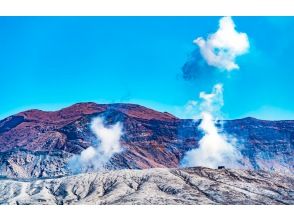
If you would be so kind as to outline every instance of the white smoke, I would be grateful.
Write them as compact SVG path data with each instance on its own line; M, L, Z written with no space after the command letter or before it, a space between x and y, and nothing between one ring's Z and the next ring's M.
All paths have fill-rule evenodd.
M219 22L219 29L214 33L208 36L206 40L201 37L197 38L193 42L199 46L201 55L206 61L210 65L222 69L229 71L236 69L240 69L238 65L235 61L236 57L241 55L247 53L249 48L249 42L248 37L246 33L241 33L235 30L235 25L231 17L222 17Z
M197 115L197 111L198 111L196 107L197 107L198 104L197 101L193 100L190 100L190 102L189 100L182 111L182 113L185 117L186 118L191 118L196 120L197 118L194 117Z
M198 128L205 134L199 142L199 148L188 151L183 159L182 164L189 167L194 166L203 166L207 167L214 168L221 165L225 165L229 167L233 167L236 166L237 162L240 158L240 154L236 147L236 140L233 138L228 138L225 134L220 132L215 123L216 119L220 116L220 110L223 105L223 89L222 84L218 84L213 87L213 92L208 94L204 92L200 92L200 97L202 101L199 107L201 114L201 122Z
M93 119L91 123L91 130L96 137L98 141L96 146L91 146L81 152L81 154L73 157L69 163L70 168L75 172L80 171L85 171L90 169L95 170L103 169L103 168L115 153L121 153L122 149L120 142L120 137L121 139L123 129L121 123L117 123L111 126L107 127L105 126L102 118L98 117Z

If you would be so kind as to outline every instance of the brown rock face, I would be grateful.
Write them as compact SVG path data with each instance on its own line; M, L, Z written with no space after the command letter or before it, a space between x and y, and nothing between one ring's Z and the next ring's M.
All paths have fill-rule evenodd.
M95 117L99 116L104 118L105 122L109 125L119 121L123 124L123 135L121 140L124 151L114 156L109 163L108 167L113 169L130 168L136 168L141 169L155 167L178 167L183 156L187 150L198 147L198 142L202 135L197 128L199 121L187 120L182 120L168 113L163 113L134 104L111 104L79 103L59 111L51 112L36 110L30 110L8 117L0 122L0 161L3 166L0 170L9 170L13 174L15 165L10 165L8 161L12 152L25 151L32 155L35 167L40 158L46 157L48 162L54 164L54 170L59 170L57 161L58 155L65 160L72 154L77 154L88 147L95 144L96 140L89 127L91 120ZM279 170L293 172L294 140L294 121L263 121L251 118L239 119L241 120L226 121L224 128L226 132L238 138L242 145L241 151L247 161L244 166L254 169ZM46 167L46 176L51 175L49 165L42 165ZM38 175L42 177L42 169L38 167ZM37 173L34 169L30 167L31 173ZM53 153L55 157L50 157Z
M124 135L122 139L122 144L125 150L119 155L115 156L111 162L110 167L115 168L137 168L160 167L176 167L178 164L178 157L172 152L164 151L170 141L177 141L171 132L176 133L176 123L179 119L167 113L158 112L138 105L126 104L114 104L110 105L90 103L80 103L58 111L52 112L48 112L37 110L30 110L8 117L0 122L0 151L7 156L7 152L14 151L24 150L32 152L50 152L61 151L66 153L77 154L88 147L95 144L95 138L89 128L89 125L93 117L99 116L104 117L107 124L112 124L118 121L122 122L124 126Z

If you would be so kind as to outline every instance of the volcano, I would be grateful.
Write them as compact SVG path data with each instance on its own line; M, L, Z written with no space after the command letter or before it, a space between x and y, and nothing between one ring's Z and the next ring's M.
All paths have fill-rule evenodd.
M182 159L187 151L199 147L198 143L203 135L198 129L200 120L180 119L167 112L160 112L135 104L99 104L91 103L79 103L57 111L28 110L8 117L0 121L0 175L4 177L19 178L38 178L57 177L69 174L67 162L74 155L80 154L83 150L95 144L96 139L90 128L90 121L97 116L102 117L107 125L111 125L117 122L123 123L123 134L121 138L122 152L114 155L105 167L109 170L160 168L179 168ZM234 120L227 120L222 123L224 132L238 139L240 152L243 158L239 162L241 167L248 170L260 170L290 174L294 174L294 121L289 120L275 121L259 120L251 117Z

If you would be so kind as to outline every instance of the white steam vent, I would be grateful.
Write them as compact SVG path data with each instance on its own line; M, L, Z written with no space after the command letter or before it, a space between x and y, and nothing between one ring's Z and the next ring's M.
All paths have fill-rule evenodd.
M239 158L240 160L240 154L236 147L236 140L233 138L228 138L225 134L221 133L215 124L215 120L218 118L220 109L223 105L223 89L222 84L216 84L213 88L213 92L208 94L204 92L200 92L200 97L202 101L199 107L201 112L201 122L199 128L204 134L204 135L199 142L199 148L188 151L183 159L182 164L189 167L196 166L203 166L212 168L216 168L223 165L227 166L232 167L236 166Z
M122 133L123 128L120 122L108 127L105 126L102 117L97 117L92 120L91 125L91 130L95 135L97 139L97 143L96 146L91 146L81 152L81 154L72 158L69 164L71 169L76 172L78 171L91 169L96 170L102 169L107 163L115 153L121 153L122 149L120 142L121 137L123 132Z

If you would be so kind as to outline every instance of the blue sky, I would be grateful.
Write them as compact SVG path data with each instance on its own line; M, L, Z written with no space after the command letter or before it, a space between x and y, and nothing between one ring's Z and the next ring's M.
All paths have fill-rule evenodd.
M250 52L237 58L240 69L229 72L221 71L204 71L201 77L191 80L183 79L182 67L197 48L192 42L196 37L206 37L217 30L220 17L0 17L0 119L26 109L37 108L45 110L55 110L77 102L93 101L99 103L127 102L141 104L162 111L168 111L180 117L187 117L183 110L188 100L197 99L200 91L210 91L214 83L221 82L224 86L224 97L225 103L223 110L225 117L230 119L251 116L264 119L294 119L293 85L294 81L293 59L294 43L294 17L233 17L237 30L247 34L250 42Z

